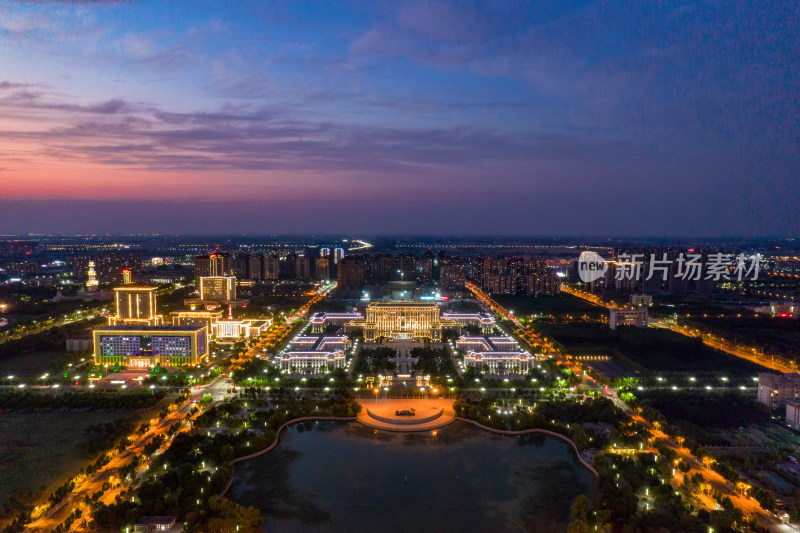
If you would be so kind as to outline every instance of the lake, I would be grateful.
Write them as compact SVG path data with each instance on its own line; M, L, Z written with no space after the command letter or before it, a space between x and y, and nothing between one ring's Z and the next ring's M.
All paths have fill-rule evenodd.
M580 494L592 497L592 475L577 459L571 446L562 440L537 434L520 437L494 434L459 421L438 430L419 433L394 433L370 429L356 422L319 421L296 424L285 430L277 447L260 457L236 465L236 477L228 497L241 504L260 508L265 519L264 531L276 532L337 531L408 531L419 533L427 531L492 532L509 531L564 532L568 523L572 501Z

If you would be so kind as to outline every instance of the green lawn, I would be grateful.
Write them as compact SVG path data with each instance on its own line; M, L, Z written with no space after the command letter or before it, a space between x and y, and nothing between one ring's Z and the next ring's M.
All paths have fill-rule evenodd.
M65 351L51 350L34 350L23 353L19 353L10 355L0 360L0 376L4 377L8 375L31 377L39 377L44 373L50 371L50 366L52 362L67 355Z
M766 316L754 316L750 314L738 317L730 313L724 317L700 317L689 320L681 320L681 323L690 325L705 332L712 333L738 343L757 347L771 353L792 357L796 357L800 350L800 328L796 319Z
M75 473L91 459L82 447L86 439L86 428L90 425L102 422L112 422L130 414L125 412L79 412L45 411L33 412L18 411L14 412L0 412L0 465L0 502L13 494L22 497L30 491L38 494L44 491L50 491Z
M494 300L518 316L529 315L549 315L555 318L562 318L566 315L579 316L586 315L592 318L596 318L600 316L607 316L608 312L606 309L596 306L570 294L561 293L553 296L493 296Z

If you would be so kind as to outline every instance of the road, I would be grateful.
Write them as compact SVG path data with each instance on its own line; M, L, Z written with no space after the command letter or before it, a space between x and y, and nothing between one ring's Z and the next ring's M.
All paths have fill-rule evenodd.
M539 345L544 349L546 354L555 354L556 350L550 341L544 338L531 328L523 325L519 322L518 318L483 292L480 288L473 284L468 282L466 286L471 293L492 312L502 319L508 320L514 323L516 327L514 333L520 337L530 345Z
M30 329L18 334L10 334L2 338L2 342L17 340L33 335L38 334L53 328L64 326L80 322L91 320L101 315L102 307L97 308L89 309L84 311L78 316L72 319L54 319L53 323L48 325L38 326L34 329Z
M611 390L606 395L619 407L647 430L653 438L662 441L666 446L675 451L678 456L692 466L691 476L694 472L699 472L712 486L722 494L729 497L734 505L741 510L748 518L754 518L762 525L773 531L794 531L780 521L773 515L764 509L753 499L742 497L731 484L692 455L688 449L679 445L662 431L654 427L646 420L634 412ZM474 295L490 309L501 317L513 321L519 326L518 322L515 317L473 284L468 283L467 287ZM556 354L564 363L581 367L580 362L567 360L567 356ZM597 305L608 306L592 295L592 299L583 298ZM584 298L573 291L565 290L570 294ZM673 478L672 483L678 485L680 479ZM531 332L529 338L536 338L535 333ZM528 329L524 327L523 332Z
M212 405L226 397L230 383L224 372L205 385L199 385L191 389L190 396L161 421L151 420L151 427L142 435L133 434L129 436L130 444L123 452L111 452L113 456L109 463L87 478L77 479L75 488L57 505L45 511L28 526L28 532L44 532L49 531L65 520L74 509L82 509L82 517L91 517L91 509L81 500L101 490L105 482L111 482L112 488L104 492L99 501L110 505L127 487L114 475L122 468L129 464L135 456L141 456L146 445L158 435L166 436L170 427L176 423L181 422L181 426L176 434L190 430L194 419L202 413L202 409L192 417L186 417L194 405L206 394L212 395ZM328 296L336 284L323 287L291 317L285 323L278 326L247 352L244 359L237 360L239 364L259 354L263 347L280 343L292 329L295 321L303 318L311 306ZM146 457L144 462L137 468L137 475L142 474L149 464ZM161 448L168 447L170 438ZM73 529L77 528L80 520L73 525Z
M72 491L56 506L48 510L28 526L28 531L35 532L49 531L63 521L75 509L80 508L83 512L83 517L91 516L90 508L82 500L98 491L102 491L103 484L107 481L111 482L112 488L104 492L99 501L108 504L113 503L115 499L127 486L122 484L115 474L132 461L135 456L141 456L145 445L158 435L166 436L170 427L179 422L193 421L202 411L187 419L188 414L197 400L207 393L212 393L216 399L228 388L223 377L219 376L207 384L193 389L188 399L183 402L160 422L156 421L142 436L132 434L129 438L132 442L125 450L119 453L115 452L110 462L88 478L80 480ZM148 465L146 459L137 470L137 475L143 472ZM182 425L176 434L191 429L191 423L186 426ZM169 437L162 448L168 447Z
M702 338L704 344L724 352L780 372L785 372L789 373L798 371L798 367L786 364L780 360L776 360L751 348L750 350L733 347L726 343L718 341L715 337L707 334L703 334L687 326L682 326L662 320L654 320L650 323L655 327L665 328L686 336Z
M689 450L676 442L669 436L636 413L630 413L631 417L649 432L653 439L660 441L676 453L677 457L691 466L691 470L685 474L678 472L669 480L676 489L682 482L684 476L692 476L697 473L701 474L707 484L724 496L728 496L734 505L742 511L746 517L757 520L762 526L774 531L785 530L779 527L784 524L772 514L761 507L759 503L754 499L742 496L735 487L718 473L707 466L701 461L691 454ZM711 511L716 508L715 500L695 494Z
M336 288L336 284L322 286L314 295L311 299L298 308L294 315L289 316L284 323L269 328L264 336L244 354L244 356L233 361L230 369L237 370L246 362L256 357L261 356L268 348L277 347L284 342L294 327L296 321L304 318L312 306L330 295L332 291Z

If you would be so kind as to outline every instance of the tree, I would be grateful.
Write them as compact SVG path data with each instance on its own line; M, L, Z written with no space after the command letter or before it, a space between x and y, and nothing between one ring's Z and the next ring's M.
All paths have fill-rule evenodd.
M591 504L585 495L579 495L573 502L571 509L571 518L572 520L567 530L568 533L589 533L590 529L590 525L588 521L588 516L591 508Z
M196 530L211 533L226 533L236 531L244 533L256 533L264 522L257 508L251 507L245 507L237 504L225 498L216 495L209 498L209 513L205 520L205 525L201 522L196 524Z

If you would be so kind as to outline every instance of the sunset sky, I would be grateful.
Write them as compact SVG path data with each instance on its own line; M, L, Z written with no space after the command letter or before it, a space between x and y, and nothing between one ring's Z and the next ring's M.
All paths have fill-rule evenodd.
M658 7L602 0L597 2L489 3L392 2L334 3L274 2L24 2L0 7L0 233L320 233L729 236L798 236L800 224L800 2L660 3Z

